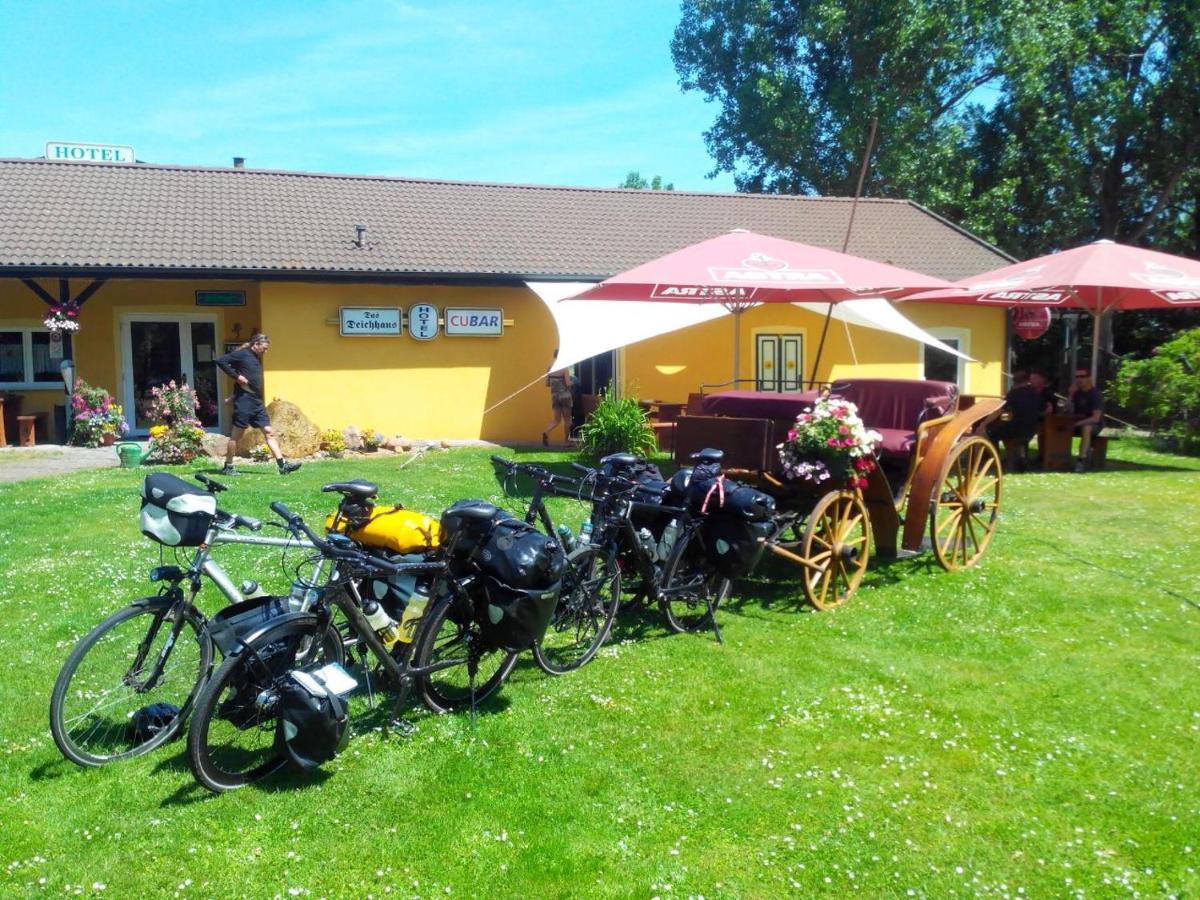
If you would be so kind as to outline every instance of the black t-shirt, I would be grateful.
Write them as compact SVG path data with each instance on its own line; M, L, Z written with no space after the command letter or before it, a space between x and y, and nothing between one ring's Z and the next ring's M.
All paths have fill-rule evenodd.
M1073 412L1076 417L1087 418L1097 411L1103 409L1103 398L1098 388L1094 387L1086 391L1082 390L1077 391L1072 395Z
M247 347L232 352L218 359L216 363L219 368L236 381L235 397L248 392L257 398L261 399L263 395L263 371L260 357ZM249 383L245 386L236 380L239 375L245 376Z
M1035 429L1041 417L1044 404L1043 395L1030 384L1026 383L1011 388L1006 396L1006 404L1011 416L1012 423L1016 426L1024 428Z

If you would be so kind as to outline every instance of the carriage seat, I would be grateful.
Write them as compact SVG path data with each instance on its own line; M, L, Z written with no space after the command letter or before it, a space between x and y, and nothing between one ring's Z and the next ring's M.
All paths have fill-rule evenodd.
M920 423L957 411L959 393L956 383L940 381L889 379L853 379L839 381L831 386L831 395L854 403L866 427L881 433L882 440L879 451L884 457L909 458L916 440L916 429Z

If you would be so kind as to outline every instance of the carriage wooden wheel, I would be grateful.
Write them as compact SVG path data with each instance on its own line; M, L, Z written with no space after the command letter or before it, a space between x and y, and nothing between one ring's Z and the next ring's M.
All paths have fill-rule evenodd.
M986 439L976 436L956 444L951 449L942 470L930 509L930 537L933 550L939 564L949 572L971 566L983 555L995 531L1002 493L1002 474L999 456L994 446Z
M866 507L858 491L839 491L824 495L812 510L801 544L804 592L810 603L819 610L827 610L846 602L859 586L869 562L870 524Z

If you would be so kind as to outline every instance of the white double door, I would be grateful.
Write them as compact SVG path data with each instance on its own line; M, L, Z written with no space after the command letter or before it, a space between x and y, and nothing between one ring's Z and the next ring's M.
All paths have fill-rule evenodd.
M757 391L780 392L800 392L803 386L803 335L796 333L760 333L755 334L756 386Z
M144 434L154 422L148 416L153 388L169 383L185 384L196 390L198 402L197 415L203 427L213 430L220 428L223 411L221 388L215 361L222 351L217 342L217 319L215 315L184 315L128 314L121 318L122 381L125 415L133 433Z

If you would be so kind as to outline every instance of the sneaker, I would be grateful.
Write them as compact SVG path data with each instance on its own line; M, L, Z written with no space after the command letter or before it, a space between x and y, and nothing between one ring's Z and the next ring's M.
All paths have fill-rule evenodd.
M296 471L302 466L302 463L293 461L281 461L278 466L279 472L282 475L286 475Z
M217 473L222 476L229 477L239 475L233 465L226 465Z

